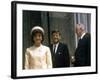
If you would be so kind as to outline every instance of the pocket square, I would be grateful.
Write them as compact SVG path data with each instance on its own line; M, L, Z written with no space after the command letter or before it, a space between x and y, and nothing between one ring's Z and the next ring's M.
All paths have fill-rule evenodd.
M63 54L60 52L58 52L58 54Z

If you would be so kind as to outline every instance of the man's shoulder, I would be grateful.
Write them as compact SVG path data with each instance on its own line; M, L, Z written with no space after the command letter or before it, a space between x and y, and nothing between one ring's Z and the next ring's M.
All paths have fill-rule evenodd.
M53 46L53 44L49 44L49 47Z
M54 44L50 44L48 45L51 50L53 46L53 45Z
M61 43L60 41L59 45L65 47L68 45L65 43Z
M84 37L85 38L90 38L91 37L90 33L86 33Z
M90 32L89 34L87 31L86 36L90 36Z

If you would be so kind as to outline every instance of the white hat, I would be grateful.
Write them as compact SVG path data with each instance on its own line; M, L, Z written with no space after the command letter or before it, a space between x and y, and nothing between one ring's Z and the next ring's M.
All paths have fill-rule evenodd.
M39 26L34 26L31 31L31 35L34 30L40 30L44 35L44 31L43 28L42 28Z

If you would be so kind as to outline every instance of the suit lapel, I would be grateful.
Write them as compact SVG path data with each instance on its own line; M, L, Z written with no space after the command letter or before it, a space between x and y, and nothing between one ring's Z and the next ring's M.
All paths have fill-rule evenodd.
M53 43L51 46L51 51L53 54Z
M84 38L78 40L78 45L79 47L81 40Z

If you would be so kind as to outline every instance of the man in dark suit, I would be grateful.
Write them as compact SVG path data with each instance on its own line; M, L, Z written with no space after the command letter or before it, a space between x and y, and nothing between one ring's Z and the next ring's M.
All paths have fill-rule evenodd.
M60 42L60 40L61 36L59 31L52 31L52 38L53 44L50 45L50 47L52 55L53 68L67 67L71 66L70 65L69 53L68 48L66 44Z
M91 42L91 38L89 33L86 33L84 28L85 28L83 24L77 24L76 27L76 33L79 39L77 49L76 47L75 55L75 59L74 66L78 67L79 66L90 66L91 64L91 51L90 53L91 47L90 46Z

